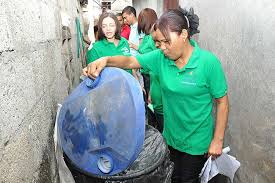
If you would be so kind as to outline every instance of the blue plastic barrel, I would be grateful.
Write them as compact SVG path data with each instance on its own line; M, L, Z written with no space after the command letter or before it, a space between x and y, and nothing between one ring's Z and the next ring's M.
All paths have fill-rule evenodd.
M96 80L92 80L87 78L67 97L62 106L58 119L59 140L64 152L76 167L85 173L99 175L113 175L121 172L126 169L137 157L143 146L145 130L145 113L143 96L141 88L139 84L134 77L124 70L116 68L105 68Z

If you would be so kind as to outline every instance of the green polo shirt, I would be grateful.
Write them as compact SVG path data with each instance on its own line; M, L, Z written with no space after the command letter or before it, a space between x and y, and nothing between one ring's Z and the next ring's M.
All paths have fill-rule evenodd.
M152 101L153 109L154 107L154 112L159 114L163 114L163 107L162 102L161 91L158 77L152 72L149 72L150 76L150 93ZM144 38L143 38L138 50L141 54L144 54L152 51L157 49L155 45L155 43L150 33L149 35L145 35ZM141 71L142 73L146 73L142 68Z
M120 55L125 56L130 56L130 50L128 42L125 38L121 37L121 38L117 46L116 47L114 43L108 41L105 39L95 42L92 48L92 49L87 52L87 65L92 62L102 57L107 56L116 56ZM128 69L129 70L124 69L130 73L132 73L132 71Z
M227 93L227 86L225 76L219 60L211 53L205 50L199 48L195 42L191 40L191 43L194 48L191 56L188 62L184 67L180 69L175 65L174 61L164 56L161 50L156 50L143 55L137 56L137 60L144 69L156 73L159 79L162 93L163 106L164 112L164 128L163 135L169 145L178 150L193 155L201 155L206 153L213 137L214 125L214 120L212 116L213 98L219 98L225 96Z
M156 49L155 43L150 33L149 35L145 35L143 38L141 43L138 48L139 53L143 54L146 53L150 52Z

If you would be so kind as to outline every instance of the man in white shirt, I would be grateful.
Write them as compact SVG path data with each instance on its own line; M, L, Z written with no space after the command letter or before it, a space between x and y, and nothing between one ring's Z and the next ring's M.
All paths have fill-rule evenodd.
M126 6L122 11L122 16L124 20L125 23L129 25L131 29L128 42L130 47L130 52L132 56L135 56L140 53L136 50L138 50L140 36L138 32L138 23L136 15L136 11L134 7L130 6ZM139 71L137 70L133 70L133 75L139 82L145 93L144 86L143 78Z
M138 47L139 43L139 36L137 26L138 28L138 23L136 15L136 11L134 7L130 6L128 6L123 9L122 14L125 23L127 23L130 27L131 29L129 39L129 45L131 49L131 54L134 56L136 56L138 53L136 49L133 49L134 46Z

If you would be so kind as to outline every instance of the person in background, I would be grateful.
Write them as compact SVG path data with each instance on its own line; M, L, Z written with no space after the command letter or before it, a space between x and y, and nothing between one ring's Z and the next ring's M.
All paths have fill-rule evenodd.
M102 57L119 55L130 56L130 50L128 42L126 39L120 36L120 25L117 18L113 13L109 12L105 12L100 16L98 24L98 30L97 37L98 41L94 43L92 49L88 51L87 56L87 64L88 64ZM132 73L131 69L129 70L130 69L126 70L130 73Z
M158 76L161 89L164 117L164 124L163 135L168 145L170 152L170 158L175 164L171 182L180 183L195 183L199 182L199 175L207 159L207 155L214 158L222 154L222 150L225 130L227 125L228 117L229 105L227 93L227 85L224 73L219 59L212 53L200 48L196 42L189 37L198 31L198 17L194 13L192 8L187 13L181 9L175 9L166 11L159 19L156 24L156 41L160 48L151 52L133 57L118 56L112 57L105 57L97 60L83 69L83 73L92 78L96 78L105 66L109 66L132 69L142 68L147 71L155 73ZM216 103L216 115L212 117L213 103ZM216 121L214 128L214 119Z
M131 6L126 6L122 11L122 16L125 24L127 24L130 26L131 32L130 30L129 41L128 41L130 48L130 52L132 56L135 56L140 53L132 47L135 45L139 45L139 40L140 36L139 36L137 28L138 24L136 16L136 12L135 8ZM141 86L145 97L144 97L146 101L146 92L144 88L144 84L142 76L140 73L141 72L137 69L133 69L133 75L139 82Z
M132 49L131 45L133 44L137 46L139 45L139 36L137 28L138 27L138 23L136 15L136 11L134 7L130 6L126 6L122 11L122 15L124 22L124 23L129 25L131 30L130 32L129 39L129 43L131 50L132 57L133 56L137 55L138 52L134 49Z
M146 98L148 102L148 103L152 103L154 111L153 110L154 113L152 117L150 111L148 111L148 123L155 127L161 132L163 131L163 112L161 95L161 91L158 79L156 75L152 72L146 73L142 68L141 71L144 81L144 85L146 93ZM140 45L135 47L134 45L134 47L140 54L144 54L152 51L156 49L157 49L154 41L152 35L154 35L155 34L153 28L154 24L155 24L157 19L157 15L155 11L150 8L146 8L140 11L138 18L138 31L139 35L143 34L145 36L144 37L140 39Z
M121 26L121 36L127 39L128 41L130 33L131 29L130 29L129 25L125 24L122 16L122 13L117 13L116 16Z
M140 44L137 48L138 52L142 54L147 53L156 49L155 43L154 42L152 38L151 32L153 31L153 26L156 22L158 18L156 13L153 9L149 8L146 8L140 11L138 18L138 34L141 35L143 34L143 37L140 38Z

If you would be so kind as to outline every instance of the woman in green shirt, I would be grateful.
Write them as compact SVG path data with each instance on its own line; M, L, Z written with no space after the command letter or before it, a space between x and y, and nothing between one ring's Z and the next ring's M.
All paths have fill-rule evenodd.
M163 109L162 104L161 91L158 79L156 75L152 72L146 72L142 68L141 71L144 81L144 85L146 93L146 98L147 102L152 104L153 105L154 113L154 117L148 117L150 121L149 120L149 124L151 124L155 127L161 132L163 131ZM140 54L144 54L153 51L157 49L153 38L154 32L153 27L156 22L157 18L157 14L156 13L153 9L149 8L146 8L140 11L138 18L138 31L139 35L144 35L140 38L140 42L139 46L131 45L131 42L129 46L137 50Z
M160 49L135 57L125 57L121 56L113 57L107 57L99 59L85 68L83 72L90 77L95 78L105 66L111 66L123 68L142 68L147 71L152 71L158 76L161 88L163 105L164 119L164 126L163 135L169 147L171 158L175 165L172 177L172 182L198 182L199 173L200 173L206 160L205 154L214 158L220 155L222 151L225 129L227 124L228 112L228 107L227 86L225 76L220 62L216 56L210 52L200 48L195 41L190 40L190 36L198 31L198 17L194 14L192 8L189 13L180 9L175 10L169 10L160 17L156 24L156 35L158 44ZM213 104L213 100L217 105L216 117L212 116Z
M87 65L96 60L102 57L109 56L123 55L124 56L130 56L130 50L128 42L126 39L120 36L120 24L117 18L114 14L109 12L105 12L100 16L98 24L98 41L94 43L92 49L88 51L87 56ZM132 73L132 69L127 69L128 73Z

